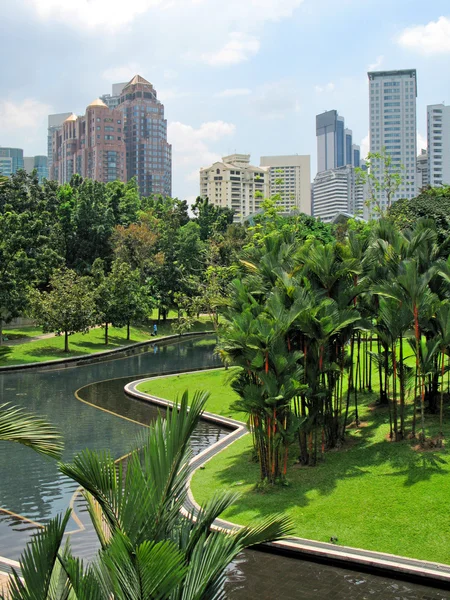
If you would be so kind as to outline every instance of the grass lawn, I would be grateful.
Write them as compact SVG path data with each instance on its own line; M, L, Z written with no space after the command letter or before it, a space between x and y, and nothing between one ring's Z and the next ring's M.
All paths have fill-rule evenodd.
M69 353L64 353L64 335L29 342L25 336L24 342L13 346L0 346L0 366L8 366L53 360L94 353L109 350L134 343L158 338L151 338L151 333L154 325L148 326L137 326L131 327L131 340L126 340L127 328L109 327L109 345L104 344L104 328L91 329L87 334L76 333L69 337ZM212 327L208 319L200 318L194 325L191 331L210 331ZM158 328L158 337L174 334L171 325L172 321L168 320L165 324L161 322Z
M245 415L236 411L231 410L230 406L238 397L228 384L231 375L235 369L230 369L227 371L222 369L210 371L202 372L158 378L138 385L137 390L154 395L168 400L175 401L182 396L183 392L188 388L191 398L194 391L210 391L210 396L208 399L205 410L221 416L233 418L240 420L245 420Z
M365 394L361 405L363 424L359 429L349 429L349 441L341 450L328 452L323 460L314 468L294 465L296 446L291 449L292 460L288 473L288 485L260 492L255 486L259 476L258 466L252 459L250 435L243 438L213 459L194 475L192 489L196 500L200 502L207 500L219 489L240 491L242 497L225 513L224 517L236 523L247 524L253 519L283 512L291 516L295 525L295 535L327 542L333 536L337 537L339 544L385 552L438 562L450 563L450 511L447 506L450 495L450 456L447 450L418 452L409 441L394 443L385 440L390 428L387 409L372 406L376 395ZM141 385L139 389L173 400L185 389L209 389L212 393L206 409L225 416L243 417L228 409L235 397L227 385L228 373L223 370L160 379ZM429 435L436 432L437 418L429 416L427 422ZM447 414L446 435L450 435L449 418Z
M43 334L42 327L34 326L26 326L14 328L10 328L7 326L3 330L3 337L8 339L10 341L23 338L25 342L29 338L41 335Z

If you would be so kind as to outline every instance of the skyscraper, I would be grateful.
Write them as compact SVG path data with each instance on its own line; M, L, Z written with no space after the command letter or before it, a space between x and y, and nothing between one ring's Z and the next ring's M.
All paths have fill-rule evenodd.
M416 149L417 143L416 120L417 77L415 68L407 70L369 72L370 122L370 152L379 153L385 150L392 160L392 169L401 172L404 181L392 199L394 201L400 198L413 198L416 194ZM387 195L381 191L376 194L376 199L382 209L387 206ZM374 173L381 181L382 177L382 165L375 163L373 167Z
M339 116L336 110L331 110L316 116L317 155L317 168L319 172L344 166L345 162L345 147L344 118Z
M157 98L157 94L153 85L137 74L123 89L119 100L118 109L123 114L125 136L127 168L128 179L136 177L140 192L144 196L155 194L161 194L165 196L171 196L171 173L172 167L171 146L167 141L167 122L164 117L164 106Z
M60 131L63 123L72 113L69 112L65 113L53 114L48 116L48 125L47 146L48 168L50 172L53 160L52 147L53 135L56 131Z
M83 177L107 183L116 180L127 181L126 172L126 151L124 138L122 113L117 110L111 110L98 98L88 106L84 116L78 116L71 114L64 122L61 128L54 131L52 139L52 151L53 161L50 171L50 178L56 180L62 184L68 182L74 174L79 174Z
M19 169L23 169L24 165L23 150L18 148L0 147L0 175L9 176L16 173Z
M311 179L310 166L310 155L291 155L289 156L269 156L261 157L260 164L261 167L269 167L270 189L270 195L279 194L281 198L280 204L286 212L297 210L306 214L311 214L311 194L310 183Z
M428 181L431 186L438 186L450 184L450 107L443 104L427 105L427 131L428 153Z

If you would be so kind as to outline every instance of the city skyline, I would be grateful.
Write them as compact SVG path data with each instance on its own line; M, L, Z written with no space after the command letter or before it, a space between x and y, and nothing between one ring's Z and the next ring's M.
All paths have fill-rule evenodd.
M21 0L4 8L1 47L5 54L14 42L15 51L6 62L0 88L0 112L1 146L24 148L25 155L45 155L47 116L71 109L79 115L90 100L110 92L112 84L129 80L137 71L157 88L168 118L168 141L173 145L173 194L192 200L198 191L198 169L233 151L251 153L256 161L263 155L311 154L311 175L316 173L315 115L334 108L347 118L355 144L362 144L362 157L367 150L369 129L367 71L416 68L419 81L417 112L419 138L417 151L426 146L426 106L442 102L450 97L450 82L443 76L450 62L450 16L447 2L436 0L432 6L401 0L393 5L384 0L362 4L349 0L338 7L330 0L267 0L255 11L253 1L230 2L218 16L211 9L211 0L194 3L176 0L163 10L157 2L130 0L125 14L122 5L111 1L108 11L101 11L101 1L67 3L63 9L56 0ZM16 40L25 38L38 49L38 62L31 62ZM153 34L145 48L137 47L135 42L150 27ZM172 36L163 34L170 25ZM296 54L298 61L286 60ZM60 44L64 52L54 52ZM120 36L110 35L120 29Z

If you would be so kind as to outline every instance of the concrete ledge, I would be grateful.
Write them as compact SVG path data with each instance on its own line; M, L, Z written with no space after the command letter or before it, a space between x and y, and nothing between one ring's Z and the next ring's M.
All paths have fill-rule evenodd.
M178 340L193 337L200 337L214 334L214 331L206 331L204 332L195 332L180 334L176 334L159 338L152 338L146 341L136 343L105 351L60 359L18 365L4 366L0 366L0 373L38 369L49 369L54 366L65 366L69 367L78 366L82 364L89 364L122 353L126 353L135 349L146 346L150 344L172 343Z
M450 565L426 561L379 552L343 546L296 537L265 544L259 550L288 555L300 559L313 560L355 570L355 569L446 589L450 589ZM187 516L196 515L200 509L191 492L190 481L195 472L220 452L248 433L247 427L242 422L205 412L201 415L203 420L217 424L232 430L229 434L199 454L191 460L192 470L188 486L188 501L183 511ZM134 398L161 406L174 408L176 403L136 390L137 385L154 379L170 377L175 375L164 375L162 376L142 379L131 382L124 387L125 393ZM212 528L228 531L243 527L222 519L216 519Z

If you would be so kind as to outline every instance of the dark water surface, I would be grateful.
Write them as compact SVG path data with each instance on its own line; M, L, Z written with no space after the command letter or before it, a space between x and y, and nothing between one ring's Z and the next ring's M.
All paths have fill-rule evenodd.
M83 366L0 374L0 399L46 416L58 427L65 439L64 460L70 460L75 453L87 447L93 449L109 449L114 457L124 456L133 446L137 436L158 412L154 407L125 396L122 389L126 383L140 377L178 370L215 366L218 360L213 356L214 340L193 339L167 345L152 345L126 356ZM245 553L229 567L228 597L237 600L255 598L262 600L282 598L286 600L332 598L336 600L390 599L407 600L450 600L450 592L342 569L254 551ZM0 555L17 560L31 532L73 502L80 521L88 526L88 520L79 496L75 494L77 486L59 473L54 462L16 444L0 442ZM69 526L74 553L89 557L95 553L95 534L89 529L80 532L80 523L72 521ZM220 439L226 432L215 426L201 423L195 434L192 445L195 454Z

